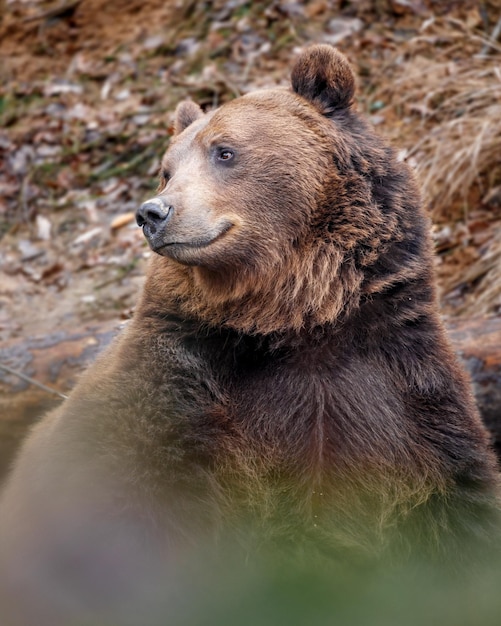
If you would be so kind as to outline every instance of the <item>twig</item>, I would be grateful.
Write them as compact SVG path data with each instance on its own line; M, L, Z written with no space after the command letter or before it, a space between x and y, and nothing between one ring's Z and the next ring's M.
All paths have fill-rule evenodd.
M42 389L52 394L54 394L64 399L68 397L60 392L45 385L26 375L19 371L15 370L4 364L0 363L0 368L7 372L20 378L25 381Z
M500 16L496 25L488 41L484 45L480 53L480 56L486 56L497 41L501 33L501 16Z
M30 16L23 19L23 22L30 22L40 20L48 20L53 19L59 17L63 17L67 15L72 13L81 2L83 0L72 0L72 1L64 3L58 6L39 13L33 16Z

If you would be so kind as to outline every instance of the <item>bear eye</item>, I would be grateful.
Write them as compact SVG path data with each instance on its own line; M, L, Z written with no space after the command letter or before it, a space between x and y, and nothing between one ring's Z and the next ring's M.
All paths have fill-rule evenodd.
M159 183L156 191L159 192L163 190L166 186L169 181L170 177L170 173L166 171L168 170L160 170Z
M224 161L226 162L234 158L234 153L232 150L225 148L221 148L223 149L219 149L217 157L219 161Z

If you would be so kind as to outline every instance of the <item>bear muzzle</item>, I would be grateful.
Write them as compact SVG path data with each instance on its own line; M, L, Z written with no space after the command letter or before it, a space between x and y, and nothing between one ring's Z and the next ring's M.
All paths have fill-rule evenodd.
M206 262L207 258L203 250L211 246L228 232L238 220L233 220L226 216L214 217L209 209L204 209L199 206L192 206L188 209L180 202L174 206L172 197L166 198L160 195L148 200L141 205L136 212L136 222L141 229L150 247L155 253L173 258L179 262L190 264Z

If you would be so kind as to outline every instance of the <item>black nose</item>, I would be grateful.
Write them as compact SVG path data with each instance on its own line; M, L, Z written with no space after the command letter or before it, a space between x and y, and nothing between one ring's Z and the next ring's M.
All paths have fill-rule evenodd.
M172 212L173 207L169 205L160 197L156 197L145 202L140 206L136 213L136 221L139 227L147 226L148 229L152 235L168 220Z

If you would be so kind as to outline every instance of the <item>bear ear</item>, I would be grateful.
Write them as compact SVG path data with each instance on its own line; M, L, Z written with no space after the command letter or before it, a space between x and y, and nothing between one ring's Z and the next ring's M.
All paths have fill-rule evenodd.
M311 102L322 114L327 115L337 110L349 108L352 104L355 91L355 78L352 70L345 56L331 46L323 44L310 47L300 55L293 68L291 78L293 91Z
M176 108L174 116L174 131L176 135L180 133L195 121L204 115L200 107L191 100L187 100L179 103Z

